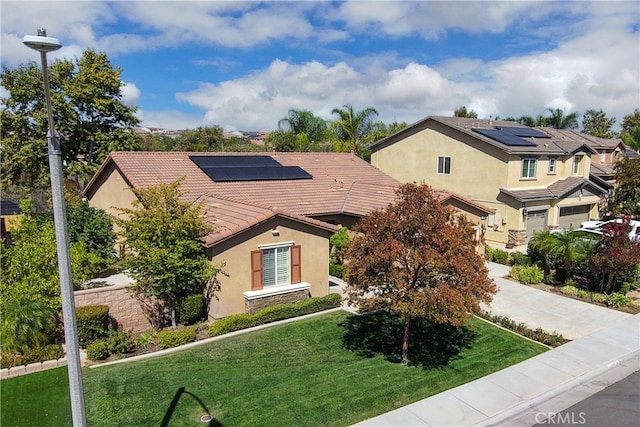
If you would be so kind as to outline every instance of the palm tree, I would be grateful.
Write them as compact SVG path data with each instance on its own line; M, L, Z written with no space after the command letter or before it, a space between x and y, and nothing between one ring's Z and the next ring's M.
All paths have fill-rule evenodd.
M555 236L549 231L548 230L544 231L535 233L529 241L529 249L542 253L544 266L544 273L546 277L550 272L550 263L549 256L555 246Z
M309 141L320 142L325 140L327 136L327 122L321 118L314 115L311 111L305 110L290 109L288 112L288 117L281 119L278 123L278 127L280 131L290 132L295 136L302 134L305 134Z
M557 129L578 129L578 114L575 112L564 116L564 110L559 108L553 109L548 107L545 111L549 111L550 116L546 117L547 125Z
M355 111L351 105L343 105L343 109L335 108L332 110L332 114L336 114L340 117L332 123L332 128L336 135L339 141L338 151L346 152L351 151L359 155L361 154L366 137L372 130L373 124L372 118L378 115L378 111L371 107L366 108L360 111Z

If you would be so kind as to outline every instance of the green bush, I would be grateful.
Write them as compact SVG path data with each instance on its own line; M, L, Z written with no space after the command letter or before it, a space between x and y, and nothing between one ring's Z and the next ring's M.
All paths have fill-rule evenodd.
M192 342L196 341L196 327L191 327L182 329L161 331L157 334L157 338L158 346L162 349L166 349L175 347L183 345Z
M551 347L557 347L570 341L554 331L554 333L549 333L539 328L534 330L530 329L523 323L517 323L508 317L500 316L493 316L489 311L482 311L479 316L493 323L497 324L518 334Z
M343 265L331 263L329 265L329 274L334 277L343 278L344 273L344 269Z
M506 251L499 249L493 249L492 261L500 264L507 265L509 261L509 253Z
M493 257L495 250L496 249L494 249L488 245L485 245L485 256L488 261L493 261Z
M109 348L107 343L105 339L96 340L87 346L86 351L87 357L92 360L103 360L109 357L110 353Z
M531 258L527 255L520 252L513 252L511 255L511 264L515 266L517 265L522 266L529 266L533 263L532 262Z
M192 325L199 322L203 319L205 301L203 294L199 293L186 296L177 307L177 311L179 322L183 325Z
M521 283L527 285L537 283L541 283L544 279L544 272L536 266L514 265L510 271L510 276Z
M605 304L608 306L618 308L616 307L621 307L629 305L632 301L632 299L620 293L613 293L605 296Z
M136 339L135 342L136 347L140 348L141 349L145 349L154 343L155 341L154 333L151 331L140 334Z
M323 297L310 298L294 303L283 304L265 308L251 315L244 313L229 316L216 321L209 327L209 336L217 336L251 327L300 316L339 307L341 302L341 296L338 294L329 294Z
M106 305L88 305L90 306L76 307L76 317L78 333L79 346L84 348L97 339L105 338L108 334L109 318L109 307Z
M57 360L64 357L65 353L63 349L61 344L52 344L41 347L37 347L26 349L23 355L23 364L42 362L52 360Z
M563 286L560 290L561 293L574 296L581 298L587 298L595 302L606 304L607 306L616 308L625 306L631 303L633 300L620 293L604 294L596 292L592 292L572 286Z
M60 359L65 355L63 348L60 344L52 344L41 347L27 348L22 353L7 351L3 351L1 355L1 359L0 368L7 368L34 363Z
M2 299L0 316L0 344L3 350L23 353L26 349L45 346L53 340L51 338L56 327L54 312L49 308L44 300L31 298L23 295L13 300Z
M254 323L253 316L246 313L240 313L235 315L227 316L212 323L209 329L209 337L217 336L252 327L258 325Z
M107 344L107 347L111 355L112 354L125 354L131 351L134 345L133 341L129 332L125 332L121 327L116 328L109 328L108 334L107 338L104 339Z

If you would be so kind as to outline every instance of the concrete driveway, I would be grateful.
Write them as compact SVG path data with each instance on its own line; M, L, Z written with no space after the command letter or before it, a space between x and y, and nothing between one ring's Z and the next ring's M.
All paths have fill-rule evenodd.
M509 271L509 267L494 263L486 263L489 270L489 276L497 283L498 291L490 305L482 305L482 309L490 311L494 315L505 316L519 323L523 322L530 328L534 329L539 327L548 332L556 332L561 334L566 338L573 340L586 336L613 323L629 318L630 314L554 294L527 286L507 278Z

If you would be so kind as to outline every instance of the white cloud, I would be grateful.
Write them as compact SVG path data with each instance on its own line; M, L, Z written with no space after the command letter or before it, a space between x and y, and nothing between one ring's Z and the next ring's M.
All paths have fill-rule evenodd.
M137 106L139 102L140 96L140 91L136 85L133 83L122 82L121 89L122 101L125 105L132 106Z
M141 126L152 128L160 128L176 130L191 129L205 125L202 114L191 114L176 110L138 110L136 115L141 121Z

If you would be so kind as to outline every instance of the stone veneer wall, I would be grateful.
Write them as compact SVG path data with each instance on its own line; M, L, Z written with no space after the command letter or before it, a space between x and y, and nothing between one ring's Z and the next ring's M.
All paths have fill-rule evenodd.
M517 247L517 246L521 246L525 244L527 240L526 230L521 230L509 229L508 232L508 242Z
M294 303L305 299L309 297L309 289L303 289L298 291L286 293L249 300L245 300L245 312L248 314L252 314L263 309L277 304Z
M137 333L146 331L152 328L151 324L145 315L140 304L133 295L129 292L130 284L123 284L76 291L74 293L76 307L91 305L109 305L109 313L118 323L122 324L124 331L130 331Z

